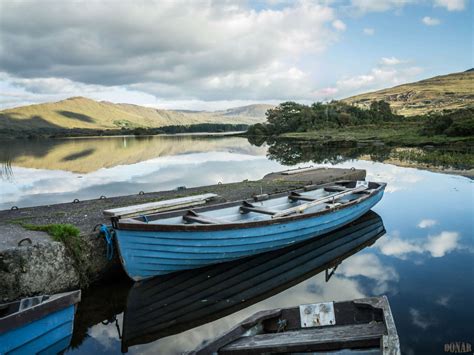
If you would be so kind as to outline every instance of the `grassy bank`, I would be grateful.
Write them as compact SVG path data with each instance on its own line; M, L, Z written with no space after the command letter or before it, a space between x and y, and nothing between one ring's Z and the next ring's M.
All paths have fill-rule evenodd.
M418 146L433 145L437 146L456 145L461 145L474 146L474 137L470 136L464 137L453 137L442 135L425 136L418 133L419 123L390 124L388 123L382 126L378 125L371 125L355 126L340 128L328 128L315 131L282 133L279 137L305 141L315 141L323 143L370 143L375 141L379 141L391 146Z

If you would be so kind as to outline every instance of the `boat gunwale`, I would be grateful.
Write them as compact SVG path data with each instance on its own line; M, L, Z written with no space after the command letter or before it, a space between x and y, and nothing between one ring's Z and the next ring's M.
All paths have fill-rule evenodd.
M315 212L295 214L266 220L239 222L216 224L152 224L132 219L128 219L125 221L119 219L116 223L116 230L133 231L189 232L230 230L237 229L245 229L285 223L316 217L342 210L369 199L384 190L387 184L383 182L371 182L370 183L379 185L371 191L370 194L364 194L360 197L336 206ZM239 206L245 201L250 201L250 199L241 200L223 203L192 209L197 212L206 212L231 207L235 207ZM182 209L176 211L160 213L153 216L160 216L156 219L161 219L177 217L184 215L190 209ZM311 190L315 190L339 183L349 183L352 181L339 181L320 185ZM273 199L288 196L288 191L270 195L268 199ZM307 190L303 188L290 191L293 192L306 192Z

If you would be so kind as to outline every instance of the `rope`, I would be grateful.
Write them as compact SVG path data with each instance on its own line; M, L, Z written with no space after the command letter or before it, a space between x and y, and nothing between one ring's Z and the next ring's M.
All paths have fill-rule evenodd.
M100 225L99 233L103 234L105 237L106 242L107 246L107 259L112 261L114 252L113 242L114 230L110 231L107 225L103 224Z

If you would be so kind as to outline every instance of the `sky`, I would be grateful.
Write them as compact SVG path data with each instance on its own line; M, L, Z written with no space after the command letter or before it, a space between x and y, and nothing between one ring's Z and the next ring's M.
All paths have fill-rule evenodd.
M473 67L473 2L468 0L295 0L227 1L223 0L167 1L58 0L26 1L0 0L0 109L53 101L75 96L84 96L94 99L171 109L216 110L256 103L276 104L288 100L306 103L336 99L444 74L463 71Z

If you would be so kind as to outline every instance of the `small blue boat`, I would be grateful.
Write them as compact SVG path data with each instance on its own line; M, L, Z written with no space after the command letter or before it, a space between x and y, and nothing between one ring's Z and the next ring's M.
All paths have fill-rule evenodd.
M38 353L51 354L56 354L62 352L69 346L72 337L73 325L76 305L80 300L82 291L78 290L49 296L39 296L27 298L18 301L5 304L0 304L0 354L34 354Z
M280 248L330 232L353 221L367 212L382 198L386 184L382 183L359 181L344 181L336 183L309 187L287 193L272 195L265 200L253 201L240 201L213 205L192 210L184 210L155 214L133 218L126 218L113 221L121 261L127 274L135 281L151 277L228 261Z

